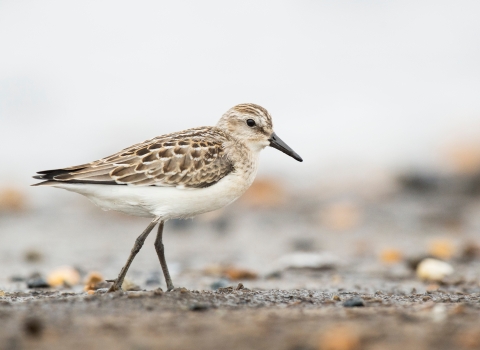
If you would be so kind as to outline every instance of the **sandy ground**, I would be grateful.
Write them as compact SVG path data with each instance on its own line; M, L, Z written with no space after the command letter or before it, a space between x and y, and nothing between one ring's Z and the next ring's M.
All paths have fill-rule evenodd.
M166 253L176 290L169 292L160 291L165 286L153 245L153 233L135 260L127 277L138 290L107 294L101 289L84 292L84 281L89 272L97 271L104 279L114 278L125 261L136 236L147 226L147 221L99 211L81 198L74 200L64 194L52 199L57 203L0 215L0 349L82 349L86 348L151 349L319 349L342 350L367 349L480 349L480 218L480 201L477 195L451 185L446 186L428 179L409 179L393 189L369 188L344 194L319 190L315 193L286 194L278 200L267 196L249 197L221 212L186 221L168 222L165 228ZM427 256L447 262L454 270L453 274L437 280L424 281L415 274L416 265ZM35 274L48 280L58 268L66 265L77 274L75 285L36 289L26 287Z
M480 347L480 290L476 287L476 292L458 286L425 293L410 292L406 293L394 289L369 293L358 291L339 291L332 293L315 290L270 290L225 288L214 291L193 291L181 289L166 293L160 290L88 295L62 291L39 291L7 293L0 302L0 340L3 349L80 349L89 348L148 349L152 348L171 349L425 349L476 349ZM347 307L353 300L355 305L365 306Z

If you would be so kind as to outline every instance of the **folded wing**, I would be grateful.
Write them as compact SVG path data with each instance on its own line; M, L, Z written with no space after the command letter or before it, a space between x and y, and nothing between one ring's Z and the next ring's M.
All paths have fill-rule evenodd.
M226 135L219 131L203 128L195 128L183 132L161 136L127 148L113 155L91 163L67 168L44 171L40 171L34 178L45 180L50 184L53 180L57 182L144 186L181 186L193 188L199 188L211 186L234 170L233 164L227 157L224 147L224 142L228 140Z

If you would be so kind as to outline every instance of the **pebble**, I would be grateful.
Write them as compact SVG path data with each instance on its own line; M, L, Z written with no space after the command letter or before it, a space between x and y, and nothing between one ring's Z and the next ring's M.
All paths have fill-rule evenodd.
M42 277L34 277L36 278L32 278L27 281L27 287L31 289L40 288L50 288L50 286L46 280Z
M153 296L163 296L164 294L164 292L162 288L158 288L153 291Z
M131 280L127 278L125 278L122 284L122 287L123 291L139 291L141 290L140 286L139 286Z
M108 293L109 288L100 288L98 289L92 292L94 292L94 294L103 294ZM89 292L93 290L89 290L88 292Z
M224 270L224 274L231 280L248 280L257 279L258 275L256 272L250 270L237 268L233 267L229 267Z
M104 280L103 276L98 272L90 272L87 276L85 280L85 284L84 289L86 291L91 290L95 290L99 288L98 284L104 281Z
M392 248L388 248L383 250L382 250L380 254L380 260L385 264L394 264L399 262L403 260L403 256L402 252L397 249Z
M345 301L343 304L344 307L364 307L365 305L365 303L363 299L362 298L354 297L355 298L351 298Z
M429 249L429 253L433 256L440 259L450 259L454 256L456 248L452 241L448 239L437 239L432 242L431 243Z
M154 272L150 274L150 275L146 280L146 285L156 285L161 284L161 276L159 272Z
M58 268L53 271L48 275L47 280L48 284L53 287L63 286L67 286L69 287L77 285L80 281L80 276L77 270L72 267L68 266L64 266Z
M453 267L449 264L445 262L436 259L428 258L421 261L417 268L416 272L418 277L423 280L434 281L441 281L445 277L452 274L454 271Z
M224 288L229 286L229 280L223 278L213 282L210 286L210 287L212 290L216 290L220 288Z
M205 303L191 303L188 308L192 311L205 311L209 309L210 307L211 306Z

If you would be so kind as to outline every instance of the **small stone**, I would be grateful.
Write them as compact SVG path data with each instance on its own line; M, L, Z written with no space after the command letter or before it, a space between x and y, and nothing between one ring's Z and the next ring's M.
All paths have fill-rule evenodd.
M154 296L163 296L164 294L164 292L162 288L158 288L154 290L153 293Z
M433 281L441 281L445 277L452 274L454 271L453 267L449 264L445 262L435 259L428 258L421 261L417 268L417 275L420 279L424 280Z
M242 283L238 283L237 287L234 289L239 290L245 289L244 285Z
M255 272L250 270L237 268L233 267L228 267L230 268L225 269L224 274L231 280L249 280L256 279L259 275Z
M98 272L90 272L87 276L85 280L85 284L84 289L86 291L91 290L95 290L100 288L99 284L104 281L104 279L102 275Z
M205 311L209 309L211 307L207 304L203 303L193 303L189 305L189 310L194 311Z
M364 307L365 305L364 301L362 298L354 297L355 298L351 298L345 301L343 304L344 307Z
M227 279L223 279L223 278L213 282L210 286L210 287L212 290L216 290L220 288L224 288L228 286L229 285L229 281Z
M265 279L280 279L282 276L282 272L280 271L273 271L265 275Z
M393 264L397 263L401 261L403 257L401 252L399 250L392 248L388 248L390 249L384 249L380 254L380 260L385 264Z
M155 273L151 273L149 277L147 279L145 283L147 284L145 285L156 285L161 284L161 277L159 273L157 272L153 272Z
M95 292L94 290L88 290L87 293L88 295L92 295L96 293Z
M50 288L50 286L46 280L42 277L36 277L29 279L27 282L27 287L31 289L40 288Z
M429 249L429 253L433 256L440 259L445 259L447 260L452 258L455 253L456 249L452 241L448 239L437 239L432 242L431 243Z
M341 301L341 298L337 295L335 295L331 298L335 301Z
M50 273L47 278L47 281L50 286L55 287L63 286L70 287L77 285L80 281L80 276L77 270L72 267L68 266L64 266L59 268L58 268Z
M127 278L125 278L122 284L122 290L125 291L140 291L141 289L138 285L131 280Z
M108 293L109 289L109 287L105 288L99 288L95 290L94 289L94 294L103 294Z

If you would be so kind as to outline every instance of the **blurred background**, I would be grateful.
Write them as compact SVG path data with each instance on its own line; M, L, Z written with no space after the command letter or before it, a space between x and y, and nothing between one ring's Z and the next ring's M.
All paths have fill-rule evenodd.
M196 126L214 125L222 114L236 103L253 102L266 107L274 117L275 132L304 158L301 164L273 149L263 151L258 181L242 199L224 210L191 220L166 223L167 258L178 282L189 288L211 288L248 277L259 286L327 288L324 286L354 285L355 279L371 278L372 285L413 277L418 257L430 257L448 262L460 279L475 281L480 238L480 3L476 1L284 1L124 2L4 1L0 1L0 153L0 287L22 288L33 273L46 278L61 265L69 265L82 276L93 270L112 279L125 261L135 238L148 221L100 211L80 196L56 189L29 187L36 171L85 163L113 153L132 144L162 134ZM150 237L132 267L131 279L141 286L163 284ZM282 273L290 268L330 271L316 275L284 279Z

